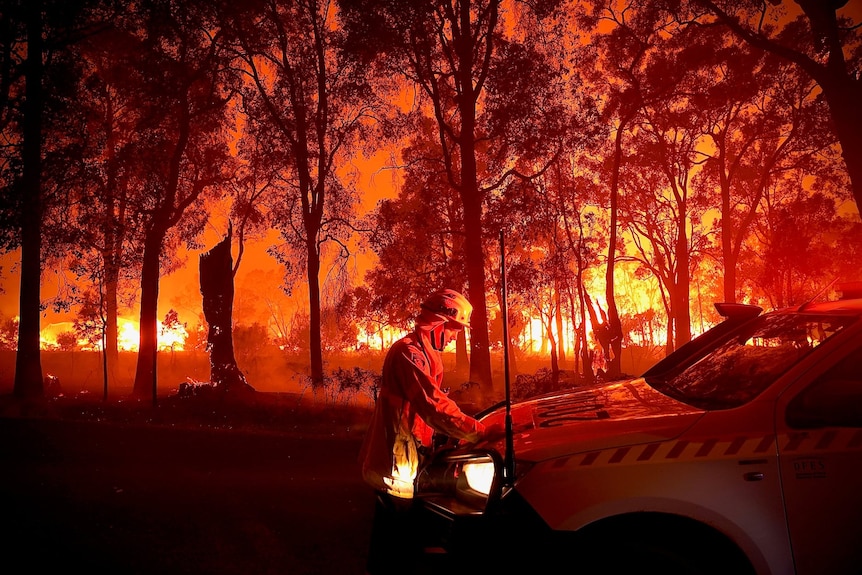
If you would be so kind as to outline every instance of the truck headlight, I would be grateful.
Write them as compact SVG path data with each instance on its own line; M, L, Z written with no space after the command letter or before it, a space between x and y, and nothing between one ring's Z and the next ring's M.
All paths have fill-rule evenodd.
M455 514L470 514L483 512L491 500L499 499L502 487L502 461L495 451L485 452L451 453L438 453L428 465L420 471L417 481L416 495L424 500Z
M496 473L494 462L490 458L482 460L470 461L463 464L463 471L466 481L468 487L473 490L486 496L490 494L494 481Z

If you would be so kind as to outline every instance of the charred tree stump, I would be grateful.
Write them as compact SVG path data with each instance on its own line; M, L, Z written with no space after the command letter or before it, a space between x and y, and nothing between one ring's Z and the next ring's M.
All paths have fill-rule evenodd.
M210 353L211 382L215 389L225 394L235 395L246 392L253 392L254 388L248 384L235 359L232 336L232 309L234 293L231 247L231 230L224 239L209 251L200 256L200 282L203 301L203 312L208 325L208 349Z

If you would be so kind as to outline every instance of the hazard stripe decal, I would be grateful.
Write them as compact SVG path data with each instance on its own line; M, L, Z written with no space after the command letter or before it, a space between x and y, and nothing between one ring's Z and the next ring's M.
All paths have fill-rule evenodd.
M592 465L599 456L601 452L592 452L587 454L586 455L580 464L581 465Z
M771 448L774 444L775 440L774 436L770 434L766 436L761 440L759 445L755 448L754 453L761 453L765 452Z
M631 447L626 446L628 447L618 448L610 459L608 463L618 463L623 460L628 452L630 451Z
M695 457L703 457L708 456L717 443L717 439L710 439L703 443L700 447L695 454Z
M827 449L831 444L834 440L838 433L834 430L826 431L816 444L815 447L816 450L820 450Z
M746 441L746 437L736 437L730 444L725 452L725 456L732 456L738 454L741 449L744 445Z
M773 434L748 437L738 436L728 440L709 438L702 441L680 440L619 447L602 451L593 451L577 455L563 457L553 462L553 467L558 468L570 464L579 466L606 465L640 463L663 461L687 461L708 458L750 458L756 456L775 456L777 442L782 445L781 453L791 453L803 450L814 451L855 449L862 449L862 430L832 430L806 432L793 432L777 437Z
M675 459L679 457L688 445L688 441L683 440L677 442L669 452L666 457L670 459Z
M862 448L862 430L840 429L831 429L809 432L790 432L784 437L787 441L781 452L791 452L803 450L814 450L818 451L827 450L857 450Z
M637 461L647 461L653 457L653 456L659 448L661 444L657 443L653 443L646 446L642 453L638 456Z
M798 451L803 441L808 438L808 433L791 432L787 435L789 440L782 451Z

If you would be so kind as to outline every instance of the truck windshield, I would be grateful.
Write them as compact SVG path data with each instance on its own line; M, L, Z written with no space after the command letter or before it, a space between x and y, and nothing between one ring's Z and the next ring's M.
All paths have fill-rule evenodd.
M812 350L854 321L855 317L833 316L817 316L805 314L775 314L761 316L729 334L692 361L686 361L678 369L646 378L647 382L657 390L680 401L702 409L725 409L739 406L751 400Z

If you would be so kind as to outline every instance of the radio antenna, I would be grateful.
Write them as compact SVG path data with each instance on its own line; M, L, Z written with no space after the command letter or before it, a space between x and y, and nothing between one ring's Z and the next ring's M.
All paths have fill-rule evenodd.
M504 484L510 486L514 484L514 469L513 426L511 410L511 388L510 384L509 357L510 344L508 326L508 319L506 265L504 234L502 228L499 235L500 253L501 297L501 305L503 328L504 374L505 390L505 444L504 467Z

